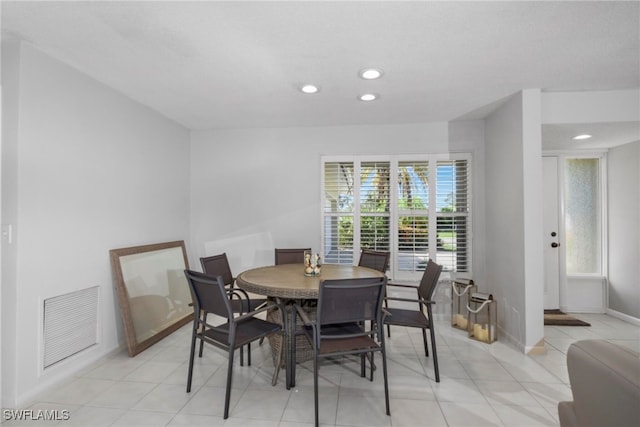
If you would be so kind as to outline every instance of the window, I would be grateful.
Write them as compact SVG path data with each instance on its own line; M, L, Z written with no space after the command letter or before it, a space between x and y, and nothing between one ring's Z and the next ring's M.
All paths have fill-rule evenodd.
M453 271L466 272L470 269L468 254L470 249L469 242L469 181L467 160L453 160L451 161L437 161L437 204L436 208L437 220L437 246L438 262L444 265L447 269Z
M429 169L428 161L402 161L398 163L397 184L398 191L397 198L397 238L396 251L390 258L396 262L396 270L401 273L423 271L428 260L429 254Z
M364 248L391 252L391 276L395 278L410 278L422 273L430 256L448 271L470 272L470 239L470 184L469 177L470 157L466 155L432 155L428 156L381 157L369 158L352 157L348 158L323 158L323 254L325 262L353 264L357 262L360 250Z
M354 199L354 162L331 162L325 164L323 182L324 206L323 210L324 232L323 257L325 263L345 263L349 264L353 262Z
M600 164L598 158L574 158L565 160L564 177L565 215L566 268L567 274L600 274L602 268L601 221L600 186Z

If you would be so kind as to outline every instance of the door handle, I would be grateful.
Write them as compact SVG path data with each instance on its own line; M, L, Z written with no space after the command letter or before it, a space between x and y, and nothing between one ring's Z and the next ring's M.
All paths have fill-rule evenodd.
M560 243L554 242L552 242L551 245L552 248L556 248L560 246Z

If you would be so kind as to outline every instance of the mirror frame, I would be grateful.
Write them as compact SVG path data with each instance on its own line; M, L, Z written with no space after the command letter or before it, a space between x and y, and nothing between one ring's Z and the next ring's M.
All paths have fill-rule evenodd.
M110 255L112 270L116 285L121 316L123 322L129 356L132 357L146 349L161 340L193 319L193 309L189 313L176 319L171 323L152 333L150 337L139 342L134 323L131 304L130 305L129 289L123 275L122 258L132 255L147 253L151 255L154 252L174 248L181 248L183 265L179 266L183 270L189 268L185 245L184 241L175 241L170 242L115 249L110 250ZM169 270L159 269L156 274L162 275L166 275ZM189 297L189 306L191 306L191 294L187 290Z

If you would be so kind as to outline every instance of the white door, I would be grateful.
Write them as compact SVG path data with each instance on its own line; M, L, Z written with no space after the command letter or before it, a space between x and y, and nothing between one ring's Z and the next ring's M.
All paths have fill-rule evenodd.
M559 247L561 243L560 239L559 220L560 214L559 209L558 184L558 157L543 157L543 188L544 194L543 198L544 252L545 279L544 290L544 309L559 309L560 280L560 252Z

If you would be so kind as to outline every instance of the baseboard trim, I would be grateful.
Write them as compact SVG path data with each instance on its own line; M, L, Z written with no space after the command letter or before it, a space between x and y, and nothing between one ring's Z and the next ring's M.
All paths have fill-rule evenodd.
M606 314L619 319L628 323L632 324L636 326L640 326L640 319L608 308L606 311Z
M526 354L531 356L536 355L543 355L547 353L545 345L545 341L544 338L537 343L533 346L527 346L525 349Z

